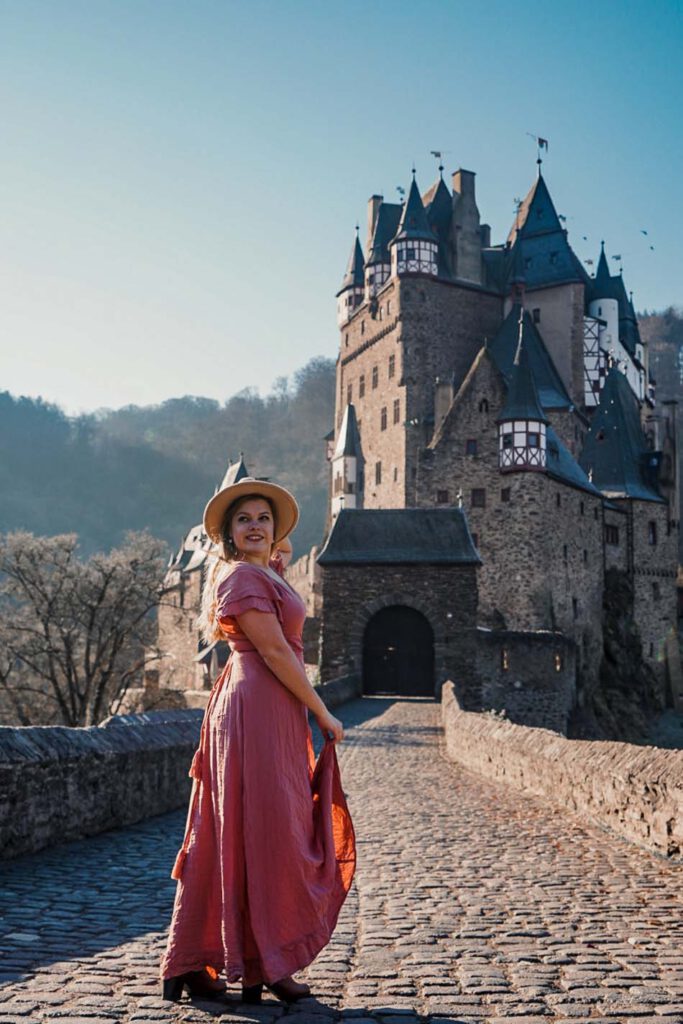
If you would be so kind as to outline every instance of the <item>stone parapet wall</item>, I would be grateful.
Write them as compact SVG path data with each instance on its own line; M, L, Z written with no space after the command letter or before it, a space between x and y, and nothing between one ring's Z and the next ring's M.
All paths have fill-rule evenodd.
M469 770L526 793L541 797L586 821L603 827L658 854L683 861L683 751L644 747L619 742L569 740L548 730L512 724L490 714L466 712L458 704L453 683L447 682L442 690L442 719L448 756Z
M188 770L199 736L202 712L185 710L122 716L121 723L115 718L100 726L86 728L40 727L0 728L0 857L10 857L38 850L55 843L80 838L133 823L182 806L188 801L191 785Z
M51 727L0 727L0 860L35 852L45 847L133 824L149 817L188 805L192 782L188 772L198 742L204 712L200 709L181 709L115 716L98 726L86 728ZM360 693L360 679L350 674L317 687L330 710Z

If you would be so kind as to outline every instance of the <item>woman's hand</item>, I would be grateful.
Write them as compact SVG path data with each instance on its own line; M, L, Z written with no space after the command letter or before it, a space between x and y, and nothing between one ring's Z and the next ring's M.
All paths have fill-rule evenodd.
M327 739L332 733L333 742L342 742L344 734L342 722L331 714L328 710L325 713L315 717L318 725L323 735Z

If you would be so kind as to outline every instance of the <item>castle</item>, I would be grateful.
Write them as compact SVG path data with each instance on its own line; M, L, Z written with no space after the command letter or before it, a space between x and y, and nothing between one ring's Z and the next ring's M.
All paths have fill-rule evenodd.
M449 188L442 177L422 196L414 176L405 203L388 203L378 194L369 199L365 251L357 234L336 301L340 334L334 426L328 437L330 500L323 547L289 569L307 597L319 678L353 677L364 693L438 694L443 681L453 678L465 707L504 709L511 719L565 731L572 711L596 688L603 654L604 594L611 569L628 582L632 618L638 625L642 659L655 675L661 706L678 695L676 580L679 524L675 405L658 402L636 316L621 275L611 275L603 245L594 277L574 254L538 163L538 176L518 210L506 241L494 245L477 208L474 173L458 169ZM192 573L200 586L207 539L192 535L169 570L169 585L181 594ZM216 667L216 652L198 652L190 624L185 643L193 646L198 690Z

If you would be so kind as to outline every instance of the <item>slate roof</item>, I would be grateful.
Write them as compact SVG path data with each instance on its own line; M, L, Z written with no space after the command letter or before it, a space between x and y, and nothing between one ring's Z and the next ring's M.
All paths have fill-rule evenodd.
M525 309L523 323L524 347L526 351L541 405L545 409L564 409L572 407L572 402L542 338L529 313ZM489 343L488 349L509 388L519 337L519 319L521 304L515 303L500 328L494 340Z
M237 462L229 464L225 474L217 490L221 490L226 487L237 482L244 477L250 475L241 452Z
M356 235L343 280L337 295L349 288L356 287L364 287L364 258L362 249L357 233Z
M367 258L366 265L381 263L390 263L389 244L397 231L403 208L400 204L393 204L382 202L379 207L377 218Z
M508 244L512 258L509 263L510 270L514 264L514 249L520 246L522 263L527 287L531 289L539 287L574 281L591 281L568 243L567 234L558 216L544 179L540 172L537 179L522 203L508 236Z
M481 561L473 544L464 511L458 507L422 509L343 509L336 518L325 545L317 560L322 566L340 564L419 564L478 565Z
M354 405L349 403L345 409L334 452L333 458L341 456L354 456L360 458L362 457L361 451L360 436L358 428Z
M424 199L426 214L429 223L438 240L438 270L439 276L451 278L452 274L449 247L451 233L453 213L453 198L441 175L438 181L429 191Z
M562 442L552 427L548 425L546 429L546 472L552 477L597 496L602 494L590 480L586 473L571 453Z
M626 378L614 365L608 374L583 447L579 461L585 472L591 474L593 483L605 494L612 497L621 496L640 500L663 501L654 484L659 455L650 449L642 429L638 402Z
M522 319L519 330L520 335L517 349L510 375L506 399L498 417L497 422L517 420L533 420L545 423L549 422L541 407L536 387L523 337L524 329L524 324Z
M418 187L414 177L410 187L408 198L404 206L397 232L392 241L409 240L425 240L433 242L438 241L430 226Z

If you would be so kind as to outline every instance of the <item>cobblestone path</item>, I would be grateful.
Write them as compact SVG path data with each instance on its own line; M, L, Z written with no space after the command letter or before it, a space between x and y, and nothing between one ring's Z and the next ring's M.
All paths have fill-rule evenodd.
M347 1017L357 1023L410 1024L418 1019L479 1024L683 1023L683 870L597 830L584 827L553 810L461 771L443 759L436 705L430 702L365 699L347 704L339 713L349 728L339 756L358 835L359 868L333 941L306 973L316 996L288 1009L269 997L260 1009L239 1006L236 987L224 1003L184 1000L174 1005L159 999L157 975L175 884L168 876L184 827L184 810L125 829L0 865L0 1024L85 1024L209 1022L215 1017L239 1024L285 1017L293 1024L326 1024Z

